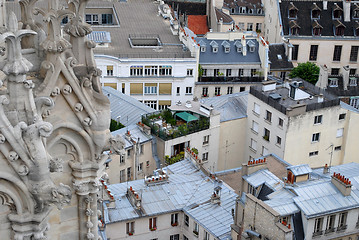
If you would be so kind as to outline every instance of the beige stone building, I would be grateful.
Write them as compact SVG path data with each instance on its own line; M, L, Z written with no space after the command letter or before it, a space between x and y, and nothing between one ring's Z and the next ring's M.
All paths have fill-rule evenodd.
M109 239L127 239L129 238L138 240L147 239L193 240L200 239L210 240L230 238L230 226L233 222L232 212L235 206L235 200L237 196L234 191L224 183L208 176L208 172L199 170L201 167L190 160L186 156L186 159L169 166L162 170L158 170L155 175L148 176L143 180L139 180L106 186L115 199L120 199L120 201L105 201L102 232Z
M111 158L111 162L109 162L106 171L108 174L109 183L112 184L141 179L150 174L157 168L155 159L158 159L155 152L153 152L154 147L152 141L151 130L139 124L135 124L110 133L114 136L118 135L121 136L124 142L124 150L119 154L110 154Z
M353 145L358 134L358 130L356 122L359 116L357 110L342 102L335 96L323 91L304 81L286 82L279 86L274 82L269 82L263 83L261 87L252 87L248 99L248 107L247 112L248 118L246 159L249 160L272 153L288 161L292 164L297 164L306 163L313 167L319 167L325 164L337 165L357 161L355 157L358 153L356 148ZM330 162L327 161L329 156Z
M282 161L267 155L265 158L256 159L243 165L239 175L242 180L241 189L242 195L236 201L235 222L232 226L232 239L275 239L280 240L303 239L355 239L359 237L359 211L356 197L358 193L356 189L359 163L350 163L329 168L327 166L313 170L306 164L285 166ZM273 161L278 161L277 167L273 169ZM285 172L286 176L284 179L281 172Z

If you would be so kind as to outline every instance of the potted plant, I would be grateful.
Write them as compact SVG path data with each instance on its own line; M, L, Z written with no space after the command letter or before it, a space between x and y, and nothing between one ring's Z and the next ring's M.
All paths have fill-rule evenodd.
M173 227L176 226L178 226L178 222L175 222L171 224Z
M133 232L129 232L128 235L131 236L133 235Z
M157 229L158 228L154 227L149 230L153 231L156 231Z

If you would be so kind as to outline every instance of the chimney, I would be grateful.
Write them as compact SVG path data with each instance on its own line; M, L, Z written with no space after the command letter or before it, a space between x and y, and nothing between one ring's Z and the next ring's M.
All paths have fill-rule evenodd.
M344 22L350 22L351 20L350 15L350 11L351 1L345 0L343 0L343 6L344 18Z
M274 90L276 89L276 81L266 81L262 83L262 91L264 92Z
M339 173L335 173L334 171L332 178L331 176L331 181L336 187L344 196L348 196L351 194L351 190L352 186L351 181L347 178Z
M127 196L129 200L133 207L139 210L141 209L141 201L142 201L141 197L132 187L131 185L127 190Z
M323 10L327 10L327 7L328 1L326 0L324 1L323 2Z
M326 163L323 169L323 174L325 174L329 173L329 168L327 164Z
M257 159L249 161L248 162L247 164L243 163L242 165L241 174L242 177L253 173L262 169L268 168L267 167L267 159L265 158L260 158L262 159ZM247 189L244 189L245 180L244 182L243 180L239 190L240 193L245 192L247 192Z
M346 90L348 89L349 81L349 73L350 69L348 64L347 66L343 66L343 75L342 73L343 81L343 89Z
M324 101L324 96L321 92L318 97L318 103L320 103Z
M246 56L247 50L245 37L244 34L241 40L242 48L242 55L245 56Z
M222 187L221 189L222 181L220 180L215 180L215 186L213 194L211 196L211 203L220 205L220 199L221 191Z
M325 89L327 88L328 82L328 67L324 64L319 66L320 68L319 78L316 84L315 85L320 88Z

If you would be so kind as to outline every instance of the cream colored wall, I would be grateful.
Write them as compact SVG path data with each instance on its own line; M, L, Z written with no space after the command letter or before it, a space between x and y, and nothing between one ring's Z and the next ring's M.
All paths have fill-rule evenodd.
M215 97L215 87L221 87L221 95L226 95L227 93L228 87L233 87L233 93L237 93L241 92L241 87L245 87L245 91L249 91L250 87L251 86L256 85L256 83L252 84L246 83L238 83L234 82L230 84L201 84L195 85L195 89L194 93L195 97L199 98L199 99L203 98L202 93L202 89L205 87L209 88L208 89L208 93L207 97Z
M265 30L261 32L265 35L265 40L270 42L271 43L280 43L282 42L280 22L280 18L278 8L279 7L278 0L265 0L261 2L264 4L264 10L265 14L264 23L263 29Z
M217 171L240 167L242 163L246 162L244 159L245 143L247 123L247 118L242 118L234 120L223 122L220 125L219 155Z
M359 162L358 158L359 154L358 142L359 138L359 113L355 112L348 111L347 113L345 125L346 125L344 133L345 137L345 140L343 144L342 149L340 152L342 158L342 162L339 163L342 164L353 162Z
M331 38L326 40L322 39L321 40L308 38L309 39L298 39L291 37L290 42L294 45L299 45L298 61L293 61L294 66L297 66L297 64L309 61L310 45L319 45L318 50L317 61L311 61L318 65L322 65L326 64L330 68L340 68L343 66L349 65L350 68L358 68L358 63L349 61L351 49L351 46L359 46L358 40L345 40L342 38L335 39ZM333 57L334 49L335 45L339 45L342 46L341 61L333 61ZM329 73L331 72L329 68Z
M326 164L330 165L330 159L331 145L336 146L343 146L345 135L338 138L336 137L337 129L344 128L345 131L345 120L339 121L339 114L348 112L344 109L338 106L308 112L305 114L294 116L289 119L290 123L288 127L287 135L285 145L285 150L284 159L288 162L294 165L297 165L305 163L309 164L312 168L324 166ZM332 165L339 165L341 161L340 151L333 151ZM320 137L319 142L311 142L313 133L320 133ZM318 115L323 115L321 124L314 124L314 118ZM309 157L309 152L318 151L318 155Z
M253 31L257 30L256 29L256 23L260 23L262 24L262 28L261 31L263 31L264 21L264 16L260 16L242 15L230 15L235 22L235 23L237 26L239 22L244 23L244 29L246 32L248 22L249 23L253 23Z

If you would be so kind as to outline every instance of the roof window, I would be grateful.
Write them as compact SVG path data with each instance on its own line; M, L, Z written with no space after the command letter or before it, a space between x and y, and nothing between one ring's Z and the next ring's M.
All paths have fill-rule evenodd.
M319 19L320 17L321 10L317 5L316 3L313 3L312 10L312 19Z
M297 18L298 10L299 9L295 7L293 3L294 2L290 2L289 10L288 14L289 18Z
M230 51L230 45L227 41L223 41L221 45L225 48L224 49L225 53L229 53Z
M212 47L212 51L213 53L217 53L218 51L218 43L214 41L213 40L210 44Z
M334 3L333 14L333 19L340 19L342 15L343 11L343 9L339 7L340 6L336 3Z

